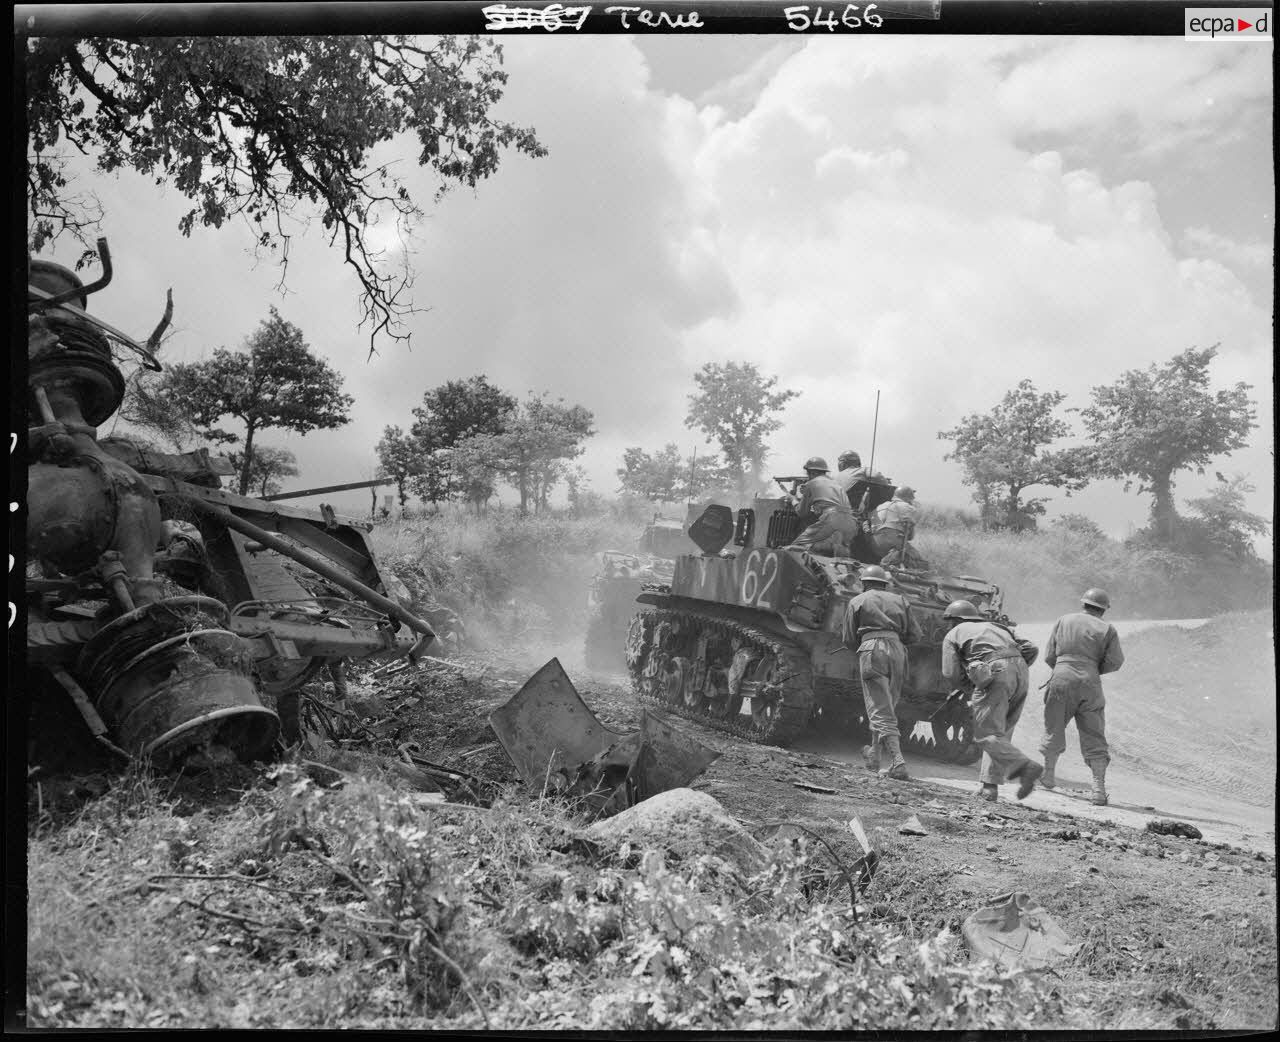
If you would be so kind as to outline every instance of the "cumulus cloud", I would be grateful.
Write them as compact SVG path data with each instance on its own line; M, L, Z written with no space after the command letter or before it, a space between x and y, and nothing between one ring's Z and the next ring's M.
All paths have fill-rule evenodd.
M185 242L173 230L183 201L134 177L99 183L116 216L109 227L118 275L103 315L120 325L120 309L139 316L130 328L149 329L170 283L179 304L171 356L185 360L220 344L237 345L275 303L345 375L358 403L351 427L292 440L307 485L371 475L373 447L386 423L408 424L425 388L480 372L514 394L545 389L594 410L599 431L583 461L597 488L612 491L623 447L701 443L682 423L694 371L706 361L750 360L800 392L773 444L778 466L852 446L868 452L876 390L882 392L877 465L920 488L923 500L961 505L969 497L935 432L992 405L1024 376L1082 406L1091 387L1195 345L1222 343L1216 379L1252 382L1264 417L1270 412L1271 356L1266 230L1245 236L1202 206L1197 178L1234 175L1224 164L1272 93L1258 48L1195 46L1167 39L904 37L758 45L734 67L722 42L708 68L695 68L680 89L673 59L698 62L697 42L602 37L504 40L509 81L502 117L534 126L552 154L541 161L510 156L492 180L433 206L408 252L417 274L413 351L392 346L366 364L352 281L314 228L291 245L289 296L280 301L273 265L249 266L243 236L201 231ZM1091 513L1114 532L1145 517L1146 503L1105 482L1056 507ZM1272 496L1269 430L1223 466L1249 473L1260 489L1250 508L1266 514ZM1268 153L1252 153L1251 186L1273 192ZM1202 492L1189 478L1179 495Z

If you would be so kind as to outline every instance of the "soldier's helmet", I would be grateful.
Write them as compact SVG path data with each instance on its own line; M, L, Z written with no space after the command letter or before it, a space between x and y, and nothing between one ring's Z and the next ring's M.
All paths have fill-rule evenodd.
M824 473L828 472L829 468L825 459L821 457L814 456L809 458L803 466L806 471L814 471Z
M1104 611L1110 609L1110 601L1109 596L1106 591L1100 588L1089 588L1081 597L1082 604L1095 607Z
M882 586L887 586L891 581L889 573L882 567L878 565L867 565L861 569L859 577L864 586L868 583L873 583Z
M971 621L985 621L985 617L971 601L960 599L950 603L943 613L944 619L957 619Z
M896 489L895 497L907 501L914 501L915 497L915 490L910 486L903 485Z
M854 467L862 467L862 462L859 453L853 450L846 450L839 455L837 462L838 468L842 470Z

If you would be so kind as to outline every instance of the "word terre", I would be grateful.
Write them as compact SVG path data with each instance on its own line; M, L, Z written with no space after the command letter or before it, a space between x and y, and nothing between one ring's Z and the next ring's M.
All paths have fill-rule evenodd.
M503 4L488 5L481 9L487 20L485 28L490 31L509 29L532 29L541 28L551 33L563 28L581 29L593 10L592 6L568 6L556 3L542 8L514 7ZM635 16L637 24L648 28L691 29L703 28L704 24L697 11L676 15L637 6L616 5L603 8L603 14L619 16L622 29L634 28L630 17Z

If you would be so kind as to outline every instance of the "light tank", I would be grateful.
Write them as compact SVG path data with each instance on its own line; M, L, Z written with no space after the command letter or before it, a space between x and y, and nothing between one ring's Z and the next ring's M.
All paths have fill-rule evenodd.
M94 737L114 752L167 767L267 758L283 728L286 738L297 737L299 688L325 667L343 694L343 665L348 659L383 660L421 653L435 638L430 626L407 609L407 594L381 573L367 536L372 526L337 517L331 509L302 510L225 491L220 486L224 469L206 452L166 453L98 435L98 428L118 411L126 385L113 353L121 348L136 352L148 369L160 370L152 348L169 316L145 346L88 311L87 297L111 281L110 255L105 240L98 240L104 275L88 287L66 267L36 259L29 261L25 619L32 698L69 696Z
M588 618L585 641L585 661L589 667L599 669L623 669L621 650L637 598L646 583L665 582L672 577L676 557L698 549L686 533L686 524L675 519L657 516L645 528L637 542L635 552L607 550L597 555L597 567L587 598Z
M858 577L861 564L880 563L867 536L860 532L847 559L786 548L802 528L790 497L760 497L735 515L727 506L712 505L690 526L689 534L703 552L678 556L669 580L646 584L637 599L643 609L632 618L625 641L626 664L641 700L753 741L786 746L810 726L843 733L866 729L866 717L855 654L841 644L841 624L849 601L863 590ZM923 632L923 642L908 646L908 673L898 712L905 749L964 764L977 759L968 696L953 691L941 676L940 643L948 628L941 615L951 600L968 599L991 618L1008 624L999 587L979 578L944 576L890 566L891 590L906 596ZM863 518L893 494L896 485L875 477L855 483L847 492L855 512Z

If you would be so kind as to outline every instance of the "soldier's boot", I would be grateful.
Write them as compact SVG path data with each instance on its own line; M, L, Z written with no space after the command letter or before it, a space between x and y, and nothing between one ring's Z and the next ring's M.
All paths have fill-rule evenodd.
M975 794L977 798L986 802L993 803L998 802L998 786L993 783L982 783L979 790Z
M1019 778L1019 786L1015 796L1020 800L1025 799L1032 791L1037 781L1043 777L1044 769L1041 765L1034 762L1029 761L1016 772L1010 776Z
M1106 761L1093 760L1088 763L1093 777L1093 787L1091 802L1095 805L1104 806L1108 804L1109 799L1105 786L1105 778L1107 765Z
M862 753L866 769L877 773L881 768L880 743L880 738L873 734L871 745L862 746Z
M1044 760L1044 770L1039 783L1044 789L1053 789L1056 787L1055 768L1058 755L1045 755Z
M900 737L896 735L887 735L882 737L883 744L890 757L890 766L887 773L890 778L896 780L909 780L909 776L900 745Z

